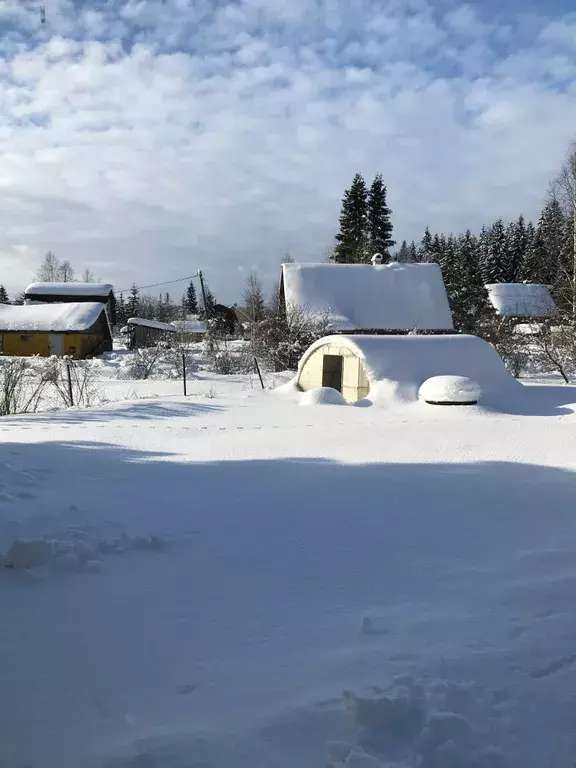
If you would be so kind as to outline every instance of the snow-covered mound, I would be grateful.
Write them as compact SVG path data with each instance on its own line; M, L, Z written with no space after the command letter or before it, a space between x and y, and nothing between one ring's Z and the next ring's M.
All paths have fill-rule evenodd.
M419 390L419 398L427 403L438 404L475 404L480 399L481 393L481 389L477 382L469 378L460 376L436 376L428 379L423 383Z
M348 403L338 391L330 387L320 387L318 388L311 389L302 394L300 401L300 405L347 405Z

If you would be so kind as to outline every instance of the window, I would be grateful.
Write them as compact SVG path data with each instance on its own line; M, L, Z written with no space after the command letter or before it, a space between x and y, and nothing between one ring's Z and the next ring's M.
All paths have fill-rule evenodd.
M33 336L31 335L20 335L19 338L20 342L32 342L33 340Z

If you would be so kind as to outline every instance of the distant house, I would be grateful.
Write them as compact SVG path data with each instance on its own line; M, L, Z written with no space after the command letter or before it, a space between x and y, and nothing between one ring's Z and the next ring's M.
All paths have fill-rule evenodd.
M548 287L542 284L512 283L486 284L490 302L498 316L505 318L541 320L555 316L557 312L557 308Z
M332 330L337 333L406 333L412 331L427 331L446 332L453 329L451 312L440 268L437 264L406 264L394 263L382 265L290 263L282 265L280 292L281 303L299 306L312 314L328 316Z
M112 335L105 307L102 303L84 302L18 306L0 305L0 354L15 356L70 356L77 359L82 359L95 356L112 349Z
M229 335L238 335L241 331L241 325L235 310L234 306L230 307L222 304L215 304L212 311L212 316L210 319L216 322L220 330Z
M25 303L30 304L38 303L47 304L72 302L77 303L99 303L104 305L111 325L115 324L114 287L110 284L77 283L73 282L61 283L42 283L38 282L27 286L25 293Z
M128 338L128 349L136 349L150 347L154 346L160 342L168 341L173 338L176 333L176 328L173 324L165 323L158 321L140 318L129 318L125 329L123 329Z

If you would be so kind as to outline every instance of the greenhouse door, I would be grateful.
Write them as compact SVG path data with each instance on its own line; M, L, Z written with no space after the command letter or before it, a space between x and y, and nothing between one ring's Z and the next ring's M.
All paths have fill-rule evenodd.
M343 363L343 357L339 355L324 355L323 360L322 382L322 386L326 387L330 387L341 393L342 389Z

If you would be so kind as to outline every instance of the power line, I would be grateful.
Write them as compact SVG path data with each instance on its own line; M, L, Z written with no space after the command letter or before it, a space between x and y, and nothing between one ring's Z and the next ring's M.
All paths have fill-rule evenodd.
M160 283L141 286L136 286L137 290L142 290L150 288L158 287L166 285L185 281L186 280L190 280L194 278L199 277L199 273L188 276L173 280L161 282ZM133 286L130 286L130 288L124 289L116 292L120 294L128 292L132 290Z

